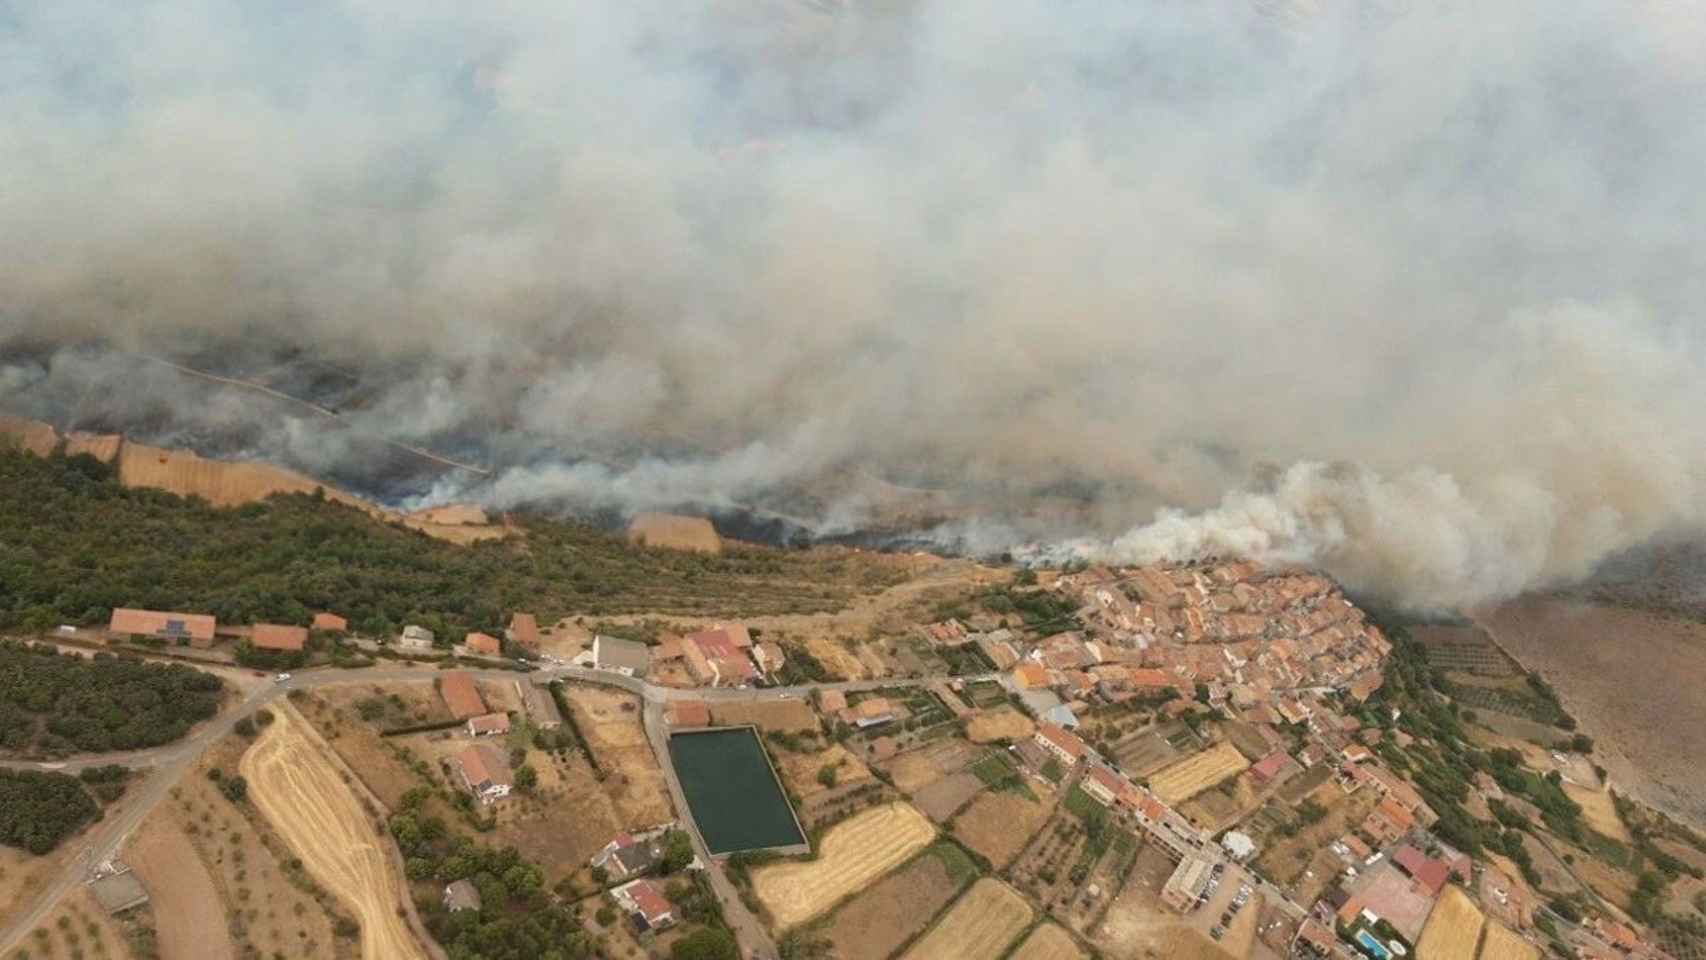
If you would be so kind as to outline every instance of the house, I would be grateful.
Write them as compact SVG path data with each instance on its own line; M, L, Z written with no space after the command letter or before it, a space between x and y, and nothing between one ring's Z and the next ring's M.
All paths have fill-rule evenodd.
M1411 814L1392 798L1387 797L1366 817L1360 828L1362 832L1374 840L1376 846L1383 846L1398 841L1408 834L1415 824L1415 819Z
M594 664L597 669L614 672L631 677L639 677L647 674L650 664L650 652L648 646L639 642L595 634L592 651Z
M479 691L473 675L465 672L451 672L443 675L439 682L440 694L455 719L464 720L489 713Z
M466 635L463 645L467 653L477 656L494 657L501 656L501 643L497 638L481 632L471 632Z
M1010 641L1010 632L1002 630L979 636L976 642L979 648L995 667L998 670L1007 670L1016 665L1020 658L1018 652Z
M1162 889L1161 898L1163 903L1184 914L1195 908L1201 899L1206 896L1207 886L1212 876L1213 861L1202 857L1190 856L1183 859L1173 872Z
M112 610L109 626L110 633L134 639L146 638L184 644L199 648L206 648L212 645L216 630L216 618L210 615L180 613L124 608Z
M753 658L759 669L767 674L772 673L782 668L785 663L785 655L780 645L771 641L763 641L756 644L753 649Z
M328 612L315 613L311 625L311 630L339 633L346 633L348 629L348 622L344 617Z
M1300 771L1302 767L1283 750L1275 750L1252 766L1250 771L1252 779L1258 787L1264 787L1282 784Z
M1364 744L1352 742L1342 749L1342 756L1347 763L1359 763L1372 759L1372 753Z
M538 651L540 638L539 628L535 616L530 613L517 612L513 614L505 633L506 639L521 646L529 651Z
M531 725L539 729L555 729L561 726L563 721L560 710L550 689L546 685L516 680L515 687Z
M254 625L251 633L250 642L254 649L284 652L299 652L303 650L308 638L308 630L302 627L262 623Z
M1016 686L1021 690L1044 689L1053 686L1053 676L1047 667L1038 663L1025 663L1013 669L1013 678Z
M443 902L447 911L454 912L465 910L479 910L482 904L480 894L471 881L464 879L448 884L444 891Z
M886 697L869 697L843 712L843 719L852 725L863 729L888 723L894 720L894 711Z
M1128 785L1124 779L1106 767L1097 765L1091 767L1080 783L1085 794L1105 807L1111 806L1122 796Z
M751 646L750 636L744 627L734 628L720 628L692 633L683 639L683 653L690 672L697 682L714 686L742 686L756 680L759 673L745 651Z
M1339 843L1345 847L1350 857L1355 861L1359 863L1366 861L1373 854L1373 850L1359 837L1352 832L1339 838Z
M649 871L662 859L663 853L661 845L656 839L640 841L626 833L620 833L592 858L590 864L593 868L605 870L609 878L620 880L638 876Z
M472 717L467 721L466 728L470 736L479 737L507 735L511 728L510 720L507 714L499 712Z
M712 720L708 704L701 700L675 700L670 702L669 722L672 727L693 728L708 726Z
M818 696L819 708L822 713L829 714L838 712L848 707L845 693L838 690L820 690Z
M513 782L507 759L501 751L486 744L473 744L453 756L453 762L465 787L485 806L509 795Z
M674 924L673 907L652 882L646 879L637 879L610 890L612 896L643 930L654 930L666 928Z
M1037 745L1069 768L1073 766L1088 753L1088 748L1080 739L1062 727L1045 722L1039 725L1033 737Z
M1437 896L1449 880L1451 870L1445 862L1430 858L1416 847L1406 844L1392 853L1391 858L1392 862L1429 892L1430 896Z
M434 649L435 637L432 631L418 625L406 625L403 630L396 644L400 650L411 652L430 652Z

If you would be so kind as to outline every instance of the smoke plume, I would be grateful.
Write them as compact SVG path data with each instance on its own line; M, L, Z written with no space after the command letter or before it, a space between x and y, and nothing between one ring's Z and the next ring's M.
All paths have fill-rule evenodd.
M1706 349L1700 341L1706 270L1696 225L1706 221L1706 23L1680 0L1230 2L973 0L513 0L495 5L322 0L273 7L226 0L0 2L0 408L272 457L338 478L361 477L377 440L425 447L490 469L410 475L393 497L618 511L678 507L771 511L825 531L908 526L964 546L1114 562L1235 554L1322 567L1351 586L1421 608L1467 604L1586 575L1603 556L1706 520ZM149 357L274 386L326 410L195 380Z

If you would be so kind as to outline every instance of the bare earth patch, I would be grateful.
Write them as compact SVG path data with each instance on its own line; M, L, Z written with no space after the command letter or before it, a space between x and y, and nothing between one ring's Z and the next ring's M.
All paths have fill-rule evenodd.
M162 957L195 957L210 960L228 960L235 954L218 891L188 836L174 821L169 810L156 810L124 849L123 858L147 887L155 913L157 934Z
M778 700L768 700L722 703L712 703L711 708L713 723L721 726L754 725L765 731L796 732L817 732L821 729L817 714L802 698L789 698Z
M630 822L641 824L659 824L671 819L673 815L666 783L644 732L639 699L631 695L594 687L570 684L563 689L579 727L606 776L604 785L612 800Z
M966 845L999 868L1005 867L1024 847L1035 833L1048 820L1049 808L1044 804L1030 800L1015 792L991 791L980 796L955 819L953 831Z
M956 894L958 886L940 859L931 855L925 855L879 881L838 910L824 932L835 945L835 955L842 960L885 960L901 945L924 929L930 921Z
M1034 722L1010 706L1003 706L980 712L968 720L966 736L974 743L986 743L998 740L1021 740L1032 735L1035 728Z
M894 803L861 812L832 828L823 838L816 860L784 863L758 869L752 873L754 891L776 921L777 926L784 929L818 916L928 845L936 833L930 822L907 803Z

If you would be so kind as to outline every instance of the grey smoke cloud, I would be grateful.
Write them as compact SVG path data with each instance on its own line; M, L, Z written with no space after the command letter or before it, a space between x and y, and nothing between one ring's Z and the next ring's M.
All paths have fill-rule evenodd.
M140 406L195 431L235 430L245 445L310 466L348 464L352 434L480 446L497 478L432 494L625 510L680 505L769 507L837 529L893 518L948 519L938 535L982 548L1027 545L1037 556L1143 560L1233 552L1324 567L1351 586L1422 607L1474 602L1585 574L1605 554L1706 520L1702 326L1706 28L1688 4L1655 0L1413 4L1394 0L1217 4L914 0L444 4L327 0L274 8L229 1L0 3L0 344L10 335L97 340L36 367L0 362L0 403L106 414ZM364 381L343 432L253 397L189 398L169 373L140 371L127 352L180 356L252 338L295 342Z

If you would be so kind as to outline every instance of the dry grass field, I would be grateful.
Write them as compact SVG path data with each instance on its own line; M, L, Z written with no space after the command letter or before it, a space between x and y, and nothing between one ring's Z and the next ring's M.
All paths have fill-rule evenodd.
M754 725L765 731L794 732L819 732L821 728L816 713L805 700L796 698L777 700L761 700L711 704L713 725L725 726L742 725Z
M987 743L1002 739L1018 741L1032 735L1036 726L1031 719L1010 706L1003 706L979 712L968 721L966 735L973 743Z
M41 886L58 873L69 859L76 855L76 844L68 841L47 856L33 857L21 849L0 845L0 916L9 916L14 910L21 911L27 908Z
M43 457L49 456L58 445L60 439L56 430L49 424L29 419L6 415L0 415L0 438L16 445L18 449Z
M982 878L970 888L938 923L903 955L903 960L998 960L1018 935L1031 923L1033 913L1027 901L1009 886L992 878Z
M1608 790L1596 790L1565 782L1562 787L1567 796L1582 807L1584 820L1589 827L1600 833L1624 843L1633 843L1633 837L1617 813L1613 799Z
M831 744L827 749L808 753L796 753L783 750L773 751L773 756L787 788L804 803L809 803L814 797L831 789L818 780L818 774L823 767L834 765L838 787L867 782L874 779L868 767L839 744Z
M148 914L147 906L128 913L121 920L110 917L85 887L78 887L65 897L41 925L35 928L19 949L7 955L9 959L27 957L31 960L128 960L134 955L120 926L141 914ZM180 956L200 958L203 954L191 952ZM162 957L171 958L171 954L161 953Z
M896 789L904 793L913 793L941 778L960 771L983 755L983 751L957 739L943 739L925 747L899 755L887 763L887 770Z
M999 869L1010 863L1048 819L1050 812L1049 806L1010 791L991 791L981 795L955 819L952 831L968 847L987 859Z
M954 897L961 886L939 857L926 854L878 881L837 910L822 933L834 944L837 960L885 960L910 938L917 935Z
M385 837L379 836L329 759L293 709L277 710L277 719L243 757L239 768L249 783L252 801L302 860L307 870L353 910L361 925L362 955L367 960L422 957L426 955L399 914L399 905L407 894L401 877L394 872Z
M1487 924L1485 939L1479 955L1479 960L1538 960L1540 953L1539 949L1502 924L1494 922Z
M1010 960L1086 960L1086 956L1069 934L1056 924L1046 923L1037 927L1010 956Z
M604 784L614 802L629 822L636 824L658 824L673 818L666 782L645 735L638 697L590 686L570 684L563 690L579 726L600 766L607 774Z
M1417 945L1418 960L1475 960L1477 947L1484 922L1484 916L1461 888L1455 885L1448 885L1431 912Z
M931 843L936 831L927 819L910 805L898 802L866 810L833 827L822 839L817 858L808 861L781 863L753 871L753 888L780 928L788 928L822 914Z
M220 897L209 873L192 843L168 808L154 811L125 847L122 856L148 889L156 919L156 931L161 957L195 957L210 960L231 960L235 953Z
M972 773L962 771L934 782L911 795L912 802L930 818L939 823L946 821L984 789L983 781Z
M1618 789L1692 825L1706 830L1706 766L1697 761L1706 754L1706 697L1700 697L1695 677L1706 676L1706 624L1632 608L1597 606L1558 599L1533 597L1506 604L1481 619L1500 643L1530 669L1541 672L1556 689L1566 708L1596 740L1595 760L1607 768Z
M648 546L711 553L722 553L722 541L709 519L663 513L643 512L635 515L628 525L627 534L630 539Z
M1150 788L1161 801L1170 805L1176 805L1242 772L1250 766L1249 761L1228 742L1221 742L1208 749L1177 762L1150 776Z

